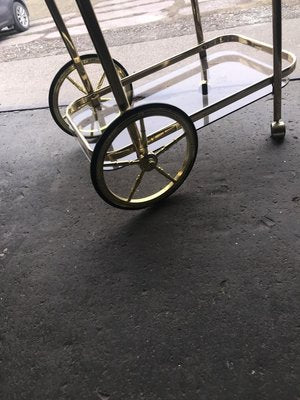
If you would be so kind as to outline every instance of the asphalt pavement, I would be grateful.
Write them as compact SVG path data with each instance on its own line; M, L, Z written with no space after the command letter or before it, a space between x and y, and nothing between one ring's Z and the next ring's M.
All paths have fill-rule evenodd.
M95 192L91 183L88 162L74 139L61 132L52 120L48 109L37 110L37 104L46 105L46 87L50 82L50 60L44 57L38 60L6 63L11 83L15 86L13 71L35 71L35 85L23 86L23 104L32 110L8 112L4 109L22 97L20 93L1 102L0 125L0 375L0 398L7 400L73 399L102 400L158 399L227 400L298 400L300 396L300 321L299 309L300 224L299 133L300 81L292 81L284 90L283 108L287 131L286 140L279 145L271 140L272 102L269 96L199 131L199 154L195 165L185 184L171 198L155 208L136 212L125 212L106 205ZM294 19L292 34L285 34L285 40L298 55L297 23ZM113 49L129 60L131 46ZM167 38L157 55L148 55L154 58L171 49ZM269 34L266 26L255 34L262 37ZM176 42L178 49L191 39L187 37ZM42 83L43 97L28 88L38 88ZM35 67L42 61L40 74Z

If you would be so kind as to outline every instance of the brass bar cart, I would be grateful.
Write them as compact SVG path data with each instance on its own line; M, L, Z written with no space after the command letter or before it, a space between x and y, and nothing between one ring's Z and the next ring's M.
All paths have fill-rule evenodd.
M204 39L198 0L191 0L197 42L196 46L133 74L129 75L125 68L111 56L90 0L75 0L79 9L95 49L97 53L80 56L54 0L45 0L71 58L56 74L49 91L49 105L54 120L65 132L77 138L91 165L91 178L97 193L109 204L124 209L138 209L150 206L167 197L178 189L193 167L198 147L197 130L273 92L274 100L274 117L271 127L271 136L279 142L285 137L285 125L281 118L281 88L288 82L285 78L295 70L296 58L292 53L282 50L282 9L280 0L272 0L273 24L273 46L238 34L221 35L209 40Z

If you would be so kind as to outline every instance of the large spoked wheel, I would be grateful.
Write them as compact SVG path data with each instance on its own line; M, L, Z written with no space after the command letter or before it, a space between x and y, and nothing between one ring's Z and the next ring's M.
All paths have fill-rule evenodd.
M159 103L140 106L127 111L112 122L96 144L91 161L91 176L94 187L100 196L109 204L119 208L128 209L138 209L147 207L171 195L185 180L192 168L196 157L198 144L197 135L193 122L185 113L176 107ZM132 133L136 132L137 136Z
M87 94L87 93L72 60L63 66L57 73L52 82L49 93L49 107L53 118L58 126L64 131L70 135L74 136L75 134L72 127L68 123L66 119L66 110L67 106L78 98ZM82 55L81 58L82 62L85 66L86 71L94 90L97 90L109 85L107 79L97 55L93 54ZM115 105L115 101L112 92L100 99L102 109L106 109ZM117 61L113 59L116 70L121 79L129 75L124 67ZM125 86L125 90L130 104L132 103L133 95L132 83ZM95 136L95 132L87 130L84 134L87 138Z

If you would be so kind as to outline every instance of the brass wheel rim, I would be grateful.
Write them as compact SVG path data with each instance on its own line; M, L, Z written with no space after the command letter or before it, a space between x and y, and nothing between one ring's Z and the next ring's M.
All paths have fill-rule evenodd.
M73 101L81 96L85 96L87 94L81 82L78 73L75 80L71 75L77 72L74 63L70 63L67 68L64 69L56 82L52 94L52 110L55 115L57 123L65 130L74 136L74 129L68 124L65 113L66 107ZM63 85L67 80L78 92L78 97L72 99L64 104L60 104L60 98ZM88 138L92 138L101 134L101 130L105 128L105 125L100 127L100 129L81 129L82 133ZM97 56L84 57L83 55L82 60L83 65L88 65L95 64L101 66L101 62ZM94 88L94 90L99 90L104 84L106 77L105 73L102 70ZM118 73L121 79L127 76L126 70L122 68L116 63L115 66ZM111 97L104 96L102 105L106 102L112 100L113 96L111 93ZM129 98L132 98L132 92L127 85L125 89ZM96 110L91 104L91 107L95 113L100 110Z
M92 177L95 188L102 198L110 204L120 208L137 209L147 207L167 197L181 185L188 175L193 165L197 152L197 135L193 123L187 115L175 107L164 104L162 105L153 105L141 106L131 110L128 114L128 118L121 116L119 125L115 122L113 127L109 127L102 141L97 144L99 151L94 152L92 163ZM133 144L123 144L118 149L115 144L122 141L119 136L134 124L138 125L142 142L142 135L146 141L147 151L142 155L138 156L135 152ZM122 172L119 179L122 190L117 187L116 176L112 179L113 185L109 180L109 176L118 172ZM126 173L130 174L128 178L130 187L125 196L121 194L126 178ZM159 124L154 121L155 130L151 130L149 119L158 119L162 127L158 128ZM141 191L142 182L151 174L153 174L144 186ZM162 162L162 156L168 153L172 153L170 159L165 158ZM142 133L141 124L143 124L146 132ZM134 167L135 173L130 172ZM169 129L173 126L173 131Z

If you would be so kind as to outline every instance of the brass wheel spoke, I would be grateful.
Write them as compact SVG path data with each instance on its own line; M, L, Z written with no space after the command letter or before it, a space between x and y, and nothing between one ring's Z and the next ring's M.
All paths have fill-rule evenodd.
M132 188L129 196L127 200L128 204L130 202L134 195L136 191L142 180L144 173L144 171L141 171L137 177L135 182Z
M157 165L155 168L158 172L166 178L174 183L178 182L169 174L160 167Z
M165 145L154 151L154 153L157 157L158 156L162 154L172 147L172 146L176 144L186 136L185 133L175 139L171 142L166 145Z
M140 121L140 125L141 139L141 143L144 150L145 148L144 155L146 155L148 154L148 144L147 140L146 131L144 120L144 118L141 118Z
M95 121L98 121L98 114L96 109L94 108L93 107L93 112L94 118L93 123L95 123Z
M101 103L107 102L113 100L111 98L107 97L101 97L100 100Z
M139 164L139 160L126 160L122 161L118 161L104 162L103 166L107 168L108 167L118 167L123 168L129 166L131 166Z
M95 129L95 123L97 120L96 116L95 119L92 120L91 125L91 133L93 137L93 133Z
M102 87L104 80L106 76L104 72L101 77L100 78L100 79L96 87L96 90L98 90Z
M97 129L96 128L97 122L99 126L97 111L94 107L93 109L93 114L94 118L91 119L90 127L91 128L86 131L88 132L90 137L93 138L95 133Z
M103 111L98 109L99 108L94 108L95 118L97 122L98 120L99 127L101 131L101 126L106 126L106 123L104 114L100 111Z
M69 76L67 76L67 80L73 84L78 90L85 94L87 94L87 92L84 87L83 87Z

